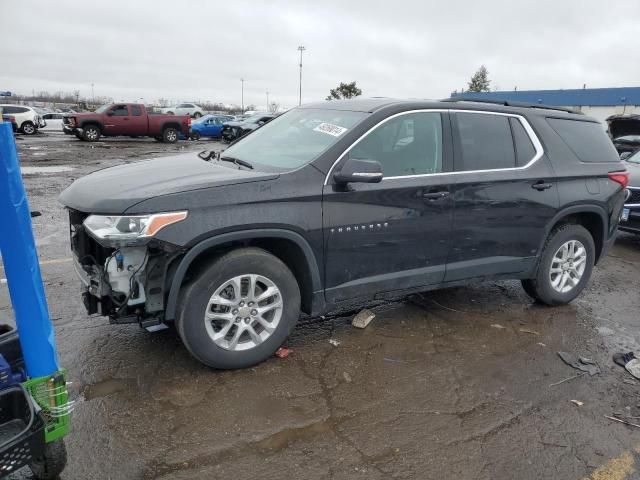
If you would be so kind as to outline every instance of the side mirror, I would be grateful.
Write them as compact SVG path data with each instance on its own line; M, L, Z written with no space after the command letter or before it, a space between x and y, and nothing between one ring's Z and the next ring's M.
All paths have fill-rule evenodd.
M370 160L348 159L343 165L340 171L334 173L333 177L336 182L341 183L379 183L383 177L382 168L379 162Z
M112 110L111 110L107 112L107 116L112 116L114 115L114 111Z

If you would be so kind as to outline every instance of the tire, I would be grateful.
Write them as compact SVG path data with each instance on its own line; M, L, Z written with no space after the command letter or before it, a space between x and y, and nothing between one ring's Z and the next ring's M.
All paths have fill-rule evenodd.
M77 138L82 141L84 141L84 139L82 135L78 133L75 133L76 138Z
M167 115L174 115L174 112L168 111L170 112L166 112Z
M300 314L300 291L297 281L289 269L280 259L261 249L250 247L235 250L224 254L212 262L188 285L182 288L176 324L177 330L183 342L191 354L204 364L217 369L232 369L249 367L266 360L281 346L294 327ZM276 288L274 295L258 301L252 310L250 303L252 297L249 286L252 274L255 287L254 292L264 293L266 288ZM212 312L212 307L229 317L229 321L222 320ZM216 292L220 301L230 302L229 306L211 303ZM240 292L237 296L231 281L239 278ZM204 321L207 312L219 321ZM214 340L213 336L223 333L222 337ZM256 308L265 310L261 317ZM265 324L274 330L262 328Z
M32 462L30 467L35 477L40 480L48 480L57 479L66 466L67 460L67 453L65 444L63 438L53 442L45 444L43 455Z
M582 291L588 282L592 272L595 261L595 245L591 234L582 225L564 224L554 229L547 239L540 258L535 278L523 280L522 284L526 293L539 302L549 305L564 305L575 299ZM560 251L561 247L568 247L566 251ZM566 253L566 260L560 258ZM552 267L559 272L551 272ZM572 258L572 248L574 253Z
M163 130L163 136L162 134L163 142L168 143L176 143L178 139L178 132L176 128L172 127L168 127Z
M202 117L202 114L199 112L195 112L193 116L193 118L197 119Z
M21 126L21 131L26 135L33 135L37 133L37 129L35 125L30 121L25 121Z
M101 137L101 133L100 128L96 125L87 125L89 126L83 127L83 131L82 136L85 141L92 142L98 141Z
M201 137L200 133L198 132L191 132L190 138L195 141L199 140Z
M157 141L161 142L163 141L163 137L161 136L154 136L153 138Z

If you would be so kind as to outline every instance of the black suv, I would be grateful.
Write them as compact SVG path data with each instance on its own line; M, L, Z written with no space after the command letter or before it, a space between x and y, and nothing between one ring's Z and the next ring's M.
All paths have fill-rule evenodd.
M343 305L461 284L473 279L520 279L528 295L551 306L570 302L583 290L595 265L613 243L624 200L628 175L602 125L582 115L549 108L455 101L428 102L372 99L324 102L292 109L218 154L185 154L109 168L79 179L61 194L60 200L70 211L71 239L76 268L85 285L84 301L89 313L108 315L113 323L137 322L148 328L172 321L189 351L203 363L218 368L247 367L267 358L284 342L302 311L314 316Z

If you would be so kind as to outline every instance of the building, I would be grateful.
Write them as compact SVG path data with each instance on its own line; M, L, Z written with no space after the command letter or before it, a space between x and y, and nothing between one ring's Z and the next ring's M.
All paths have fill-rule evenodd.
M640 114L640 87L623 87L621 88L609 88L554 90L537 90L481 92L471 92L453 93L451 97L460 97L477 99L521 102L553 106L569 107L580 111L603 122L607 117L617 114Z

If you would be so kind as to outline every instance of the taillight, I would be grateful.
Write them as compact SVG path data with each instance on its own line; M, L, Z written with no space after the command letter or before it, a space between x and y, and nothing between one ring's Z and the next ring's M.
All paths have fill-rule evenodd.
M608 175L609 179L619 184L624 188L628 187L629 179L629 172L625 171L623 172L612 172L608 173Z

